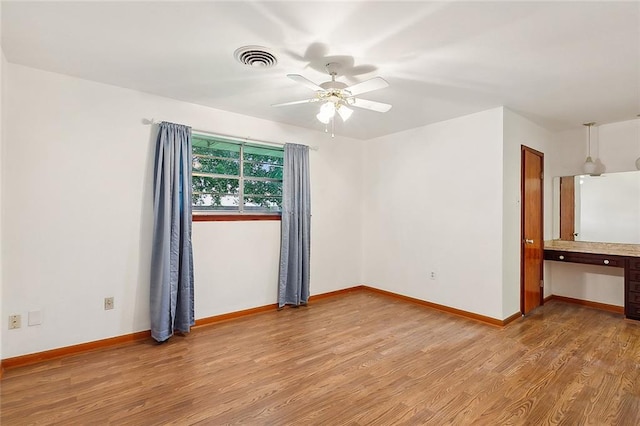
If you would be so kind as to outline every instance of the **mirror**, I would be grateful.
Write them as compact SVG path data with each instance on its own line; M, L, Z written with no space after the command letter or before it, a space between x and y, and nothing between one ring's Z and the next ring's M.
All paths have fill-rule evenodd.
M640 171L603 174L599 176L582 175L554 178L554 237L563 240L640 244Z

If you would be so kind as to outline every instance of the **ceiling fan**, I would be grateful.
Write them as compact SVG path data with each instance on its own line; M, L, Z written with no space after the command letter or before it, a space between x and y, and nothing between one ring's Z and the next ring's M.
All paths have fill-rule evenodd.
M316 117L320 122L327 124L332 121L337 112L344 122L350 117L353 111L349 106L380 112L386 112L390 110L392 105L380 102L368 100L355 97L361 94L388 87L388 83L382 77L376 77L348 87L345 83L336 81L339 67L338 63L333 62L326 64L326 69L332 80L319 84L319 85L298 74L288 74L287 77L299 83L316 92L314 97L303 100L281 103L271 105L277 107L318 102L322 103L320 110Z

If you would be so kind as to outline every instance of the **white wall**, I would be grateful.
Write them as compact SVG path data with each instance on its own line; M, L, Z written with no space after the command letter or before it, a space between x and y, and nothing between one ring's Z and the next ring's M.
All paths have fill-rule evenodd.
M3 243L2 231L3 227L3 189L3 181L2 177L3 173L3 138L4 129L3 122L4 121L3 116L4 110L2 106L4 102L4 85L5 75L4 70L6 66L6 60L2 48L0 47L0 360L2 357L3 347L2 343L3 339L2 337L6 329L7 324L4 322L5 314L2 307L3 293L2 289L3 287L2 275L3 265L2 261ZM2 6L0 1L0 23L2 19ZM0 45L1 47L1 30L0 32ZM2 372L0 370L0 376L2 376Z
M503 318L502 293L502 229L503 203L502 182L503 134L502 107L370 140L365 143L364 220L364 281L367 285L420 299L495 318ZM432 271L436 274L435 279L429 278Z
M554 294L620 306L624 305L624 277L621 269L593 266L564 264L548 261L544 265L551 279ZM640 156L640 123L637 118L625 121L597 126L592 129L592 156L601 167L600 172L619 172L635 170L635 159ZM553 154L549 172L553 176L565 176L582 174L582 166L587 154L587 134L585 128L577 128L572 130L554 134Z
M544 212L543 216L544 226L544 239L550 238L552 230L551 212L552 208L552 181L546 166L550 155L552 136L550 132L510 110L505 107L504 112L504 149L503 166L504 170L503 187L504 194L503 229L503 319L520 311L520 294L521 290L520 277L521 227L521 145L543 152L545 163L545 171L543 188L544 194ZM550 295L552 290L551 283L545 278L544 296Z
M302 143L321 147L310 154L312 177L312 248L311 293L316 294L361 284L362 244L359 213L361 209L362 142L298 128L11 64L2 71L8 83L3 94L5 102L3 169L3 284L2 311L23 314L33 310L42 310L43 324L2 334L2 359L149 329L148 310L148 288L152 218L152 161L155 129L141 124L143 119L168 120L219 133L277 141ZM279 241L279 221L194 223L193 236L197 318L275 303ZM103 297L115 296L115 310L103 311ZM2 317L2 330L7 330L6 317Z

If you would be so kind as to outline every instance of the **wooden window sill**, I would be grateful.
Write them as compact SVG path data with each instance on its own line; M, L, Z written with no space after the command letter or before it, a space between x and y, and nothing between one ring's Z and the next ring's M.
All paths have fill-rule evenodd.
M192 215L192 221L195 222L223 221L272 221L274 220L279 221L281 220L281 214L198 214L196 215Z

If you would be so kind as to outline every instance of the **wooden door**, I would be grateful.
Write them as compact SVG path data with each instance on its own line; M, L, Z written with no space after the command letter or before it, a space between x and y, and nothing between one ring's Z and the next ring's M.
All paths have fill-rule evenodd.
M521 310L523 314L527 314L543 303L543 252L544 248L543 235L543 168L544 154L522 145L521 152L522 169L521 182L522 215L521 244Z
M571 241L575 240L575 178L571 176L560 177L560 239L563 240Z

